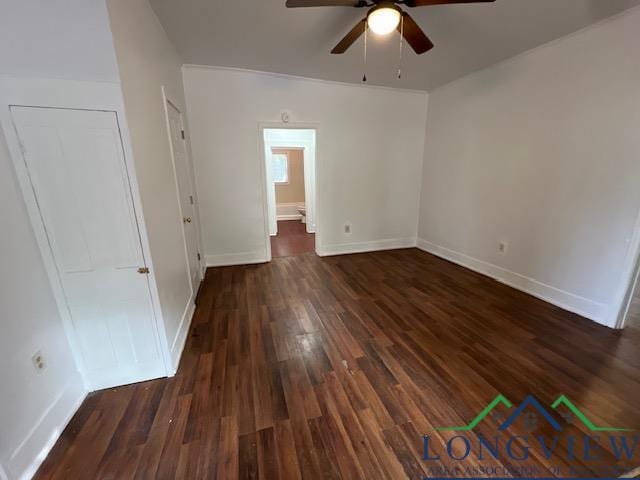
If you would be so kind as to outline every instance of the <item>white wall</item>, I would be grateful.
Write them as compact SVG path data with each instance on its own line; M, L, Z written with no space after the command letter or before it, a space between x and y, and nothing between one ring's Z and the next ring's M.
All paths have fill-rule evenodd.
M260 172L259 122L279 122L282 110L292 111L291 122L309 122L318 124L317 152L318 236L323 254L408 245L413 244L416 232L427 96L422 93L338 84L235 70L194 67L184 67L184 78L201 210L205 251L209 264L238 263L264 261L266 253L264 222L263 195ZM344 222L352 222L352 235L343 234Z
M29 218L2 132L0 132L0 294L0 386L0 426L0 471L5 470L10 479L30 477L86 394L82 379L77 370ZM0 68L1 80L0 105L3 118L8 114L8 84L25 85L15 76L52 77L110 82L117 82L118 74L104 2L100 0L0 0ZM38 350L42 351L48 367L39 375L31 363L31 356Z
M640 204L640 69L637 52L640 39L640 10L635 10L430 92L419 228L422 247L513 284L598 321L610 324ZM499 241L510 242L505 256L498 253Z
M169 99L182 111L186 120L181 68L182 62L146 0L108 0L107 4L111 22L125 104L146 226L149 237L153 265L165 326L167 340L175 368L179 359L191 318L194 294L190 287L188 266L185 258L182 225L167 129L163 98L161 92L163 86Z
M109 28L104 0L0 0L0 72L18 76L50 77L80 80L105 81L118 82L118 71Z
M0 265L0 303L1 307L0 362L0 426L0 460L9 478L20 478L33 472L85 395L84 385L76 367L40 254L3 136L0 131ZM6 76L53 77L111 82L117 81L118 74L104 2L99 0L0 0L0 73ZM31 356L40 349L48 362L46 370L38 375L31 362Z
M10 478L19 478L24 472L32 469L34 460L55 438L85 394L82 379L76 368L26 210L2 133L0 132L0 263L0 303L1 307L0 346L0 426L0 461L5 467ZM39 349L47 362L47 369L38 374L30 359Z
M27 477L36 469L86 394L71 351L29 220L13 168L8 158L4 143L0 141L0 220L1 224L0 253L3 268L0 274L1 327L0 342L0 426L0 464L11 479ZM127 156L132 157L116 58L104 0L38 0L10 1L0 0L0 117L5 132L12 132L8 104L20 104L117 110L121 124ZM184 335L178 336L180 320L184 317L187 300L180 286L187 286L186 261L171 263L176 258L184 258L180 227L178 204L169 156L169 147L160 87L162 81L173 101L184 107L180 62L147 4L142 2L111 2L119 42L127 107L138 141L136 145L136 169L144 180L145 193L144 214L149 214L152 231L142 231L144 247L148 233L154 235L153 256L159 258L157 274L163 314L170 334L176 340L173 360L175 365ZM37 349L42 350L48 366L39 376L30 361ZM12 143L12 154L19 158L16 145Z

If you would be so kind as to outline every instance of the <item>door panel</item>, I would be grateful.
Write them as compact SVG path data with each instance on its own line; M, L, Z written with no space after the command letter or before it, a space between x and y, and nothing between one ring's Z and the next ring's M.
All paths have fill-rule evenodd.
M119 131L115 113L90 111L12 107L12 114L23 149L27 167L84 362L87 376L93 388L102 388L145 380L166 375L158 347L147 276L136 271L144 262Z
M193 190L185 143L182 137L183 128L183 122L181 113L171 102L167 102L167 110L172 152L173 156L181 210L183 217L184 232L191 282L194 293L198 288L201 279L200 262L198 258L197 225Z

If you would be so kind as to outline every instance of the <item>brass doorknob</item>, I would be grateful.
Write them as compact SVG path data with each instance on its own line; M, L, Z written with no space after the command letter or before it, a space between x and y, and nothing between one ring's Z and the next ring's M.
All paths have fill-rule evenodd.
M184 223L192 223L192 218L190 217L187 217L183 218Z

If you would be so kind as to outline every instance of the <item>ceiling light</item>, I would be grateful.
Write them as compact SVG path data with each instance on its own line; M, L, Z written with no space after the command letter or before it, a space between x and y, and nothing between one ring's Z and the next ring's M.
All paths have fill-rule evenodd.
M367 20L369 28L375 33L379 35L385 35L390 33L396 29L400 22L400 12L398 9L390 7L382 7L374 10L368 15Z

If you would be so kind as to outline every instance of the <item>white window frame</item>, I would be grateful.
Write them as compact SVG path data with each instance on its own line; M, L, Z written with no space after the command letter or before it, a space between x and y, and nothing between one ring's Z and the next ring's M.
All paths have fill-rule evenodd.
M286 181L282 182L274 181L275 186L276 185L289 185L290 183L290 163L289 152L285 151L278 150L272 149L272 155L284 155L286 158Z

